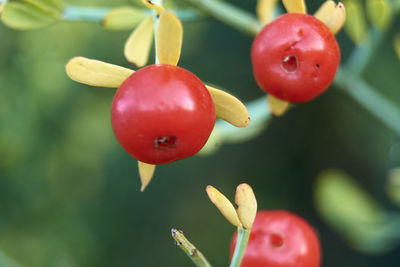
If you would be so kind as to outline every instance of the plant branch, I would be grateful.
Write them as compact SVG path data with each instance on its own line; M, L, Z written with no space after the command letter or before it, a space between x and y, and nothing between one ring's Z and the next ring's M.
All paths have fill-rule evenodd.
M243 10L223 1L207 0L184 0L199 9L202 10L213 17L219 20L237 30L249 35L254 36L261 30L262 24L251 14Z
M239 267L245 252L250 234L250 230L245 229L242 227L238 227L238 230L237 241L233 257L229 266L230 267Z
M191 243L187 240L182 231L173 228L171 231L173 237L175 241L175 244L181 248L189 257L197 267L211 267L211 265L201 252Z
M105 15L113 8L105 7L94 7L72 6L67 6L64 10L63 14L63 18L68 21L81 21L101 23ZM196 10L192 9L176 9L171 11L176 14L182 21L190 21L198 19L204 17L204 15ZM151 10L145 9L142 11L152 15Z

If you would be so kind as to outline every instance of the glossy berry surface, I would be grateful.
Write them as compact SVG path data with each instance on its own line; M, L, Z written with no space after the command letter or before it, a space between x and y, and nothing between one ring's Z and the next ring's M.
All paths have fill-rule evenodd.
M313 228L303 219L297 215L287 211L281 210L268 210L264 211L259 211L256 216L251 232L248 244L240 267L320 267L321 255L319 240ZM231 258L236 244L237 234L235 234L231 243Z
M135 158L140 161L151 164L163 164L194 155L204 146L214 126L216 116L214 104L208 91L204 85L194 74L180 67L168 65L150 65L135 72L122 84L115 94L111 110L112 126L117 139L124 149Z
M326 25L311 15L290 13L281 16L265 26L256 37L252 45L251 56L253 67L254 76L258 84L265 92L269 93L282 100L294 103L299 103L308 101L316 97L329 87L335 76L340 60L340 50L336 40Z

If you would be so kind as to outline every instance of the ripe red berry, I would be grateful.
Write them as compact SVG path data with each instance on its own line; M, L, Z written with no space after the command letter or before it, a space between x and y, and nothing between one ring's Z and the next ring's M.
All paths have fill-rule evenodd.
M216 116L214 104L210 95L203 83L192 73L180 67L168 65L150 65L135 72L120 86L114 97L111 110L112 126L117 139L124 149L135 158L140 161L151 164L163 164L194 155L204 146L214 126Z
M332 82L336 73L340 60L340 50L335 38L326 25L311 15L290 13L281 16L265 26L256 37L252 46L251 56L255 78L258 84L264 91L273 95L278 98L289 102L296 103L308 101L314 98L323 92Z
M313 228L302 218L290 212L282 210L268 210L258 212L252 227L247 247L240 267L320 267L321 255L319 240ZM231 258L236 245L237 234L235 234L231 243Z

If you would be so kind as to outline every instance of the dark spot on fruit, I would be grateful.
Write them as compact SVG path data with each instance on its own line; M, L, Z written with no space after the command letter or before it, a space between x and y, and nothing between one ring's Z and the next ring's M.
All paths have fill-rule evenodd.
M321 67L319 66L321 65L317 64L314 66L318 69Z
M297 71L298 67L298 61L296 56L294 55L289 55L283 59L281 63L281 67L285 72L290 73L294 73Z
M173 147L175 147L177 139L175 136L162 136L160 137L156 137L154 140L154 144L156 148L163 150L169 149Z
M284 239L281 235L274 233L272 233L269 237L270 244L274 247L279 248L277 247L282 247L284 244Z

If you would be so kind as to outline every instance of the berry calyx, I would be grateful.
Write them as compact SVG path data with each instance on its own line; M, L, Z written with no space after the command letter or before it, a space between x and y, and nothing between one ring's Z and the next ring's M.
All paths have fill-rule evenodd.
M303 219L297 215L287 211L281 210L266 210L258 212L252 227L247 247L242 261L240 267L316 267L320 266L321 256L321 251L318 237L312 227ZM236 232L231 243L231 258L233 254L237 239Z
M340 50L335 38L326 25L316 18L306 14L289 13L281 16L265 26L256 37L252 46L251 57L253 68L255 78L258 84L265 92L269 93L282 100L294 103L299 103L308 101L316 97L329 87L335 76L340 60Z
M214 126L216 116L214 104L210 95L203 83L192 73L180 67L169 65L158 64L148 66L137 71L124 81L115 94L111 110L112 126L117 139L123 148L137 160L150 164L162 164L174 161L194 155L202 148L208 139Z

